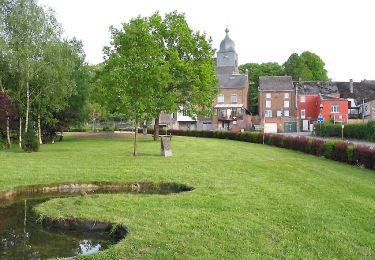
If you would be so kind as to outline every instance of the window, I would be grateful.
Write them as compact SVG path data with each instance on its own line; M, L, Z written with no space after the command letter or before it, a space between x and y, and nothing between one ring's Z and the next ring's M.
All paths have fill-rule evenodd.
M285 108L289 108L289 100L284 100L284 106Z
M339 113L339 105L338 104L335 104L331 105L331 113Z
M267 118L271 118L272 116L272 110L266 110L265 113L265 117Z
M306 97L303 95L304 96L300 96L300 101L301 103L305 103L306 101Z
M305 109L301 109L301 119L305 119L306 115L306 110Z
M272 103L271 100L266 100L266 108L271 108L272 107Z
M219 96L218 94L217 102L220 103L224 103L224 96L225 95L221 94Z
M277 110L277 117L282 117L282 111L281 110Z
M266 93L266 98L269 99L271 98L271 93Z
M289 110L284 110L284 115L285 117L289 117Z
M232 94L231 97L231 103L237 103L237 95L236 94Z
M284 93L284 99L289 99L289 93Z

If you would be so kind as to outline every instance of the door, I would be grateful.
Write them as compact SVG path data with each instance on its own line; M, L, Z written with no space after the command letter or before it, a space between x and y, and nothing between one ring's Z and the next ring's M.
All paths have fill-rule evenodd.
M277 123L265 123L264 126L264 132L267 133L277 133Z
M309 120L303 120L303 129L302 130L307 132L308 130L309 132Z
M284 132L296 132L297 130L296 122L285 122L284 125Z

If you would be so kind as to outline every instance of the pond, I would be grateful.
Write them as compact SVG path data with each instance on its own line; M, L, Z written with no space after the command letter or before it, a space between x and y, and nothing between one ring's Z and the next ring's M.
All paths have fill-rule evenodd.
M84 196L91 193L121 193L125 192L142 193L149 193L168 194L172 193L192 190L192 188L184 185L172 183L161 183L157 184L149 183L115 184L111 183L102 184L68 184L54 185L46 187L28 187L20 189L16 189L6 193L0 194L0 259L42 259L54 257L72 257L81 254L91 254L107 248L126 236L126 231L121 236L109 235L108 228L105 230L85 230L81 228L76 230L69 228L65 229L60 227L56 228L45 228L42 224L37 222L37 217L33 211L33 207L52 198L81 195Z

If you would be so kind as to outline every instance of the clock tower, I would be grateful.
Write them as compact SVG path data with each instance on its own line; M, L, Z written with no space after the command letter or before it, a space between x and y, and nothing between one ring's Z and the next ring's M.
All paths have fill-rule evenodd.
M216 70L218 75L226 75L237 74L239 73L238 64L238 56L235 50L235 46L234 42L230 38L228 34L229 32L228 27L225 31L226 35L224 39L221 43L219 52L217 52L217 66Z

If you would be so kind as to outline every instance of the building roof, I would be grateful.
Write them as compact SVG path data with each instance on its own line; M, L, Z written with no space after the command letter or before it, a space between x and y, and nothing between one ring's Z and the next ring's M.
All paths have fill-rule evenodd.
M321 94L327 96L335 96L339 95L339 94L336 82L331 82L311 81L303 81L301 82L294 82L295 87L297 87L298 93L300 95L317 95Z
M244 88L248 87L248 79L247 75L243 74L234 74L230 75L220 74L216 76L218 77L219 85L222 88Z
M259 88L260 91L289 91L294 90L294 87L291 76L262 76L258 79L260 79Z
M342 98L350 98L354 99L357 105L361 103L364 99L366 103L367 102L373 100L375 100L375 81L373 80L364 80L360 82L353 82L353 93L351 93L350 88L350 82L336 82L337 84L338 89Z
M233 40L231 40L228 33L229 33L229 29L227 27L225 31L226 33L226 34L225 38L221 41L220 45L220 49L219 52L234 52L235 50L235 44Z
M336 97L329 95L320 94L321 100L324 101L347 101L347 99L343 98Z

